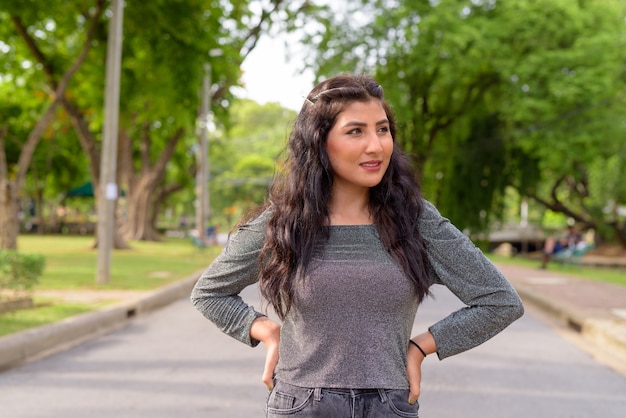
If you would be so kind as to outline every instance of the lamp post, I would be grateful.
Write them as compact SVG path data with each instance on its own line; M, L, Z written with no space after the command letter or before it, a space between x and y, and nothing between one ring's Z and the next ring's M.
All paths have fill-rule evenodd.
M112 13L109 28L106 70L105 103L105 122L103 130L103 139L101 157L99 191L93 191L99 193L97 231L98 253L96 277L96 282L100 284L109 283L112 245L115 225L114 220L115 201L118 195L116 179L117 161L117 139L119 112L120 80L122 47L123 0L112 0L111 7Z
M196 178L196 195L197 200L196 215L196 221L198 236L199 239L204 241L206 237L206 223L210 216L210 195L209 191L210 169L208 138L208 133L209 127L213 124L211 108L212 92L212 84L211 77L212 67L210 61L204 65L204 76L203 81L200 114L198 122L199 134L198 161L198 168ZM222 56L222 49L212 49L208 52L210 57Z

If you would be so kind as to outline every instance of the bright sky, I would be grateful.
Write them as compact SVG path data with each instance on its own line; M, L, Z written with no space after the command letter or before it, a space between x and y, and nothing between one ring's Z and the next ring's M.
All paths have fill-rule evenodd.
M298 70L301 65L301 60L295 56L291 58L290 62L286 62L286 52L283 39L277 38L262 37L242 65L244 71L243 78L246 87L245 91L237 91L236 94L241 97L246 97L263 104L270 102L278 102L285 107L298 111L300 110L304 98L312 88L314 76L310 71L303 72Z

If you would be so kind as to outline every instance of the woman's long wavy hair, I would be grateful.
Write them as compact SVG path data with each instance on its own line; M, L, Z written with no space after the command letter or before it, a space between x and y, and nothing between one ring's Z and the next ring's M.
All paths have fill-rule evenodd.
M419 231L418 222L422 209L421 192L410 164L395 142L396 126L392 111L384 99L382 87L370 77L358 75L341 75L321 82L309 93L296 120L289 139L285 174L277 178L270 189L268 204L271 210L266 239L261 255L260 289L263 296L272 306L279 317L283 320L291 307L294 280L303 277L312 257L315 242L320 239L328 239L330 219L328 207L334 178L326 149L328 135L338 116L352 102L380 101L389 121L391 134L394 140L394 147L389 166L380 183L370 190L369 208L383 244L414 284L416 295L420 303L429 292L428 265L424 241Z

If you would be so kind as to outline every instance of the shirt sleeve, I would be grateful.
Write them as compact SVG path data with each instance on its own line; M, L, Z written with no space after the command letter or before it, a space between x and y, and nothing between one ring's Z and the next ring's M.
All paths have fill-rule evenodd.
M428 328L435 340L437 347L437 353L440 360L467 350L481 344L494 336L523 315L524 309L521 301L516 291L504 276L467 237L438 212L431 203L424 201L425 208L420 221L420 230L425 240L430 267L431 278L434 283L444 285L467 306L451 314Z
M236 233L232 235L224 249L201 275L194 287L191 294L191 301L198 310L224 333L250 346L258 345L259 341L251 338L250 329L253 321L262 314L244 302L239 294L244 288L257 282L260 270L259 255L265 239L266 213L246 224L239 227Z

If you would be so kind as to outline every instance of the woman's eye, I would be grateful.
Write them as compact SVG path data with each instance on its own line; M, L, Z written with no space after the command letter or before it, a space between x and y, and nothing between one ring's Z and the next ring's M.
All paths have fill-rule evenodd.
M356 135L361 133L361 129L357 128L353 129L347 132L348 135Z
M382 133L388 133L390 131L388 126L384 126L380 128L379 127L379 132Z

